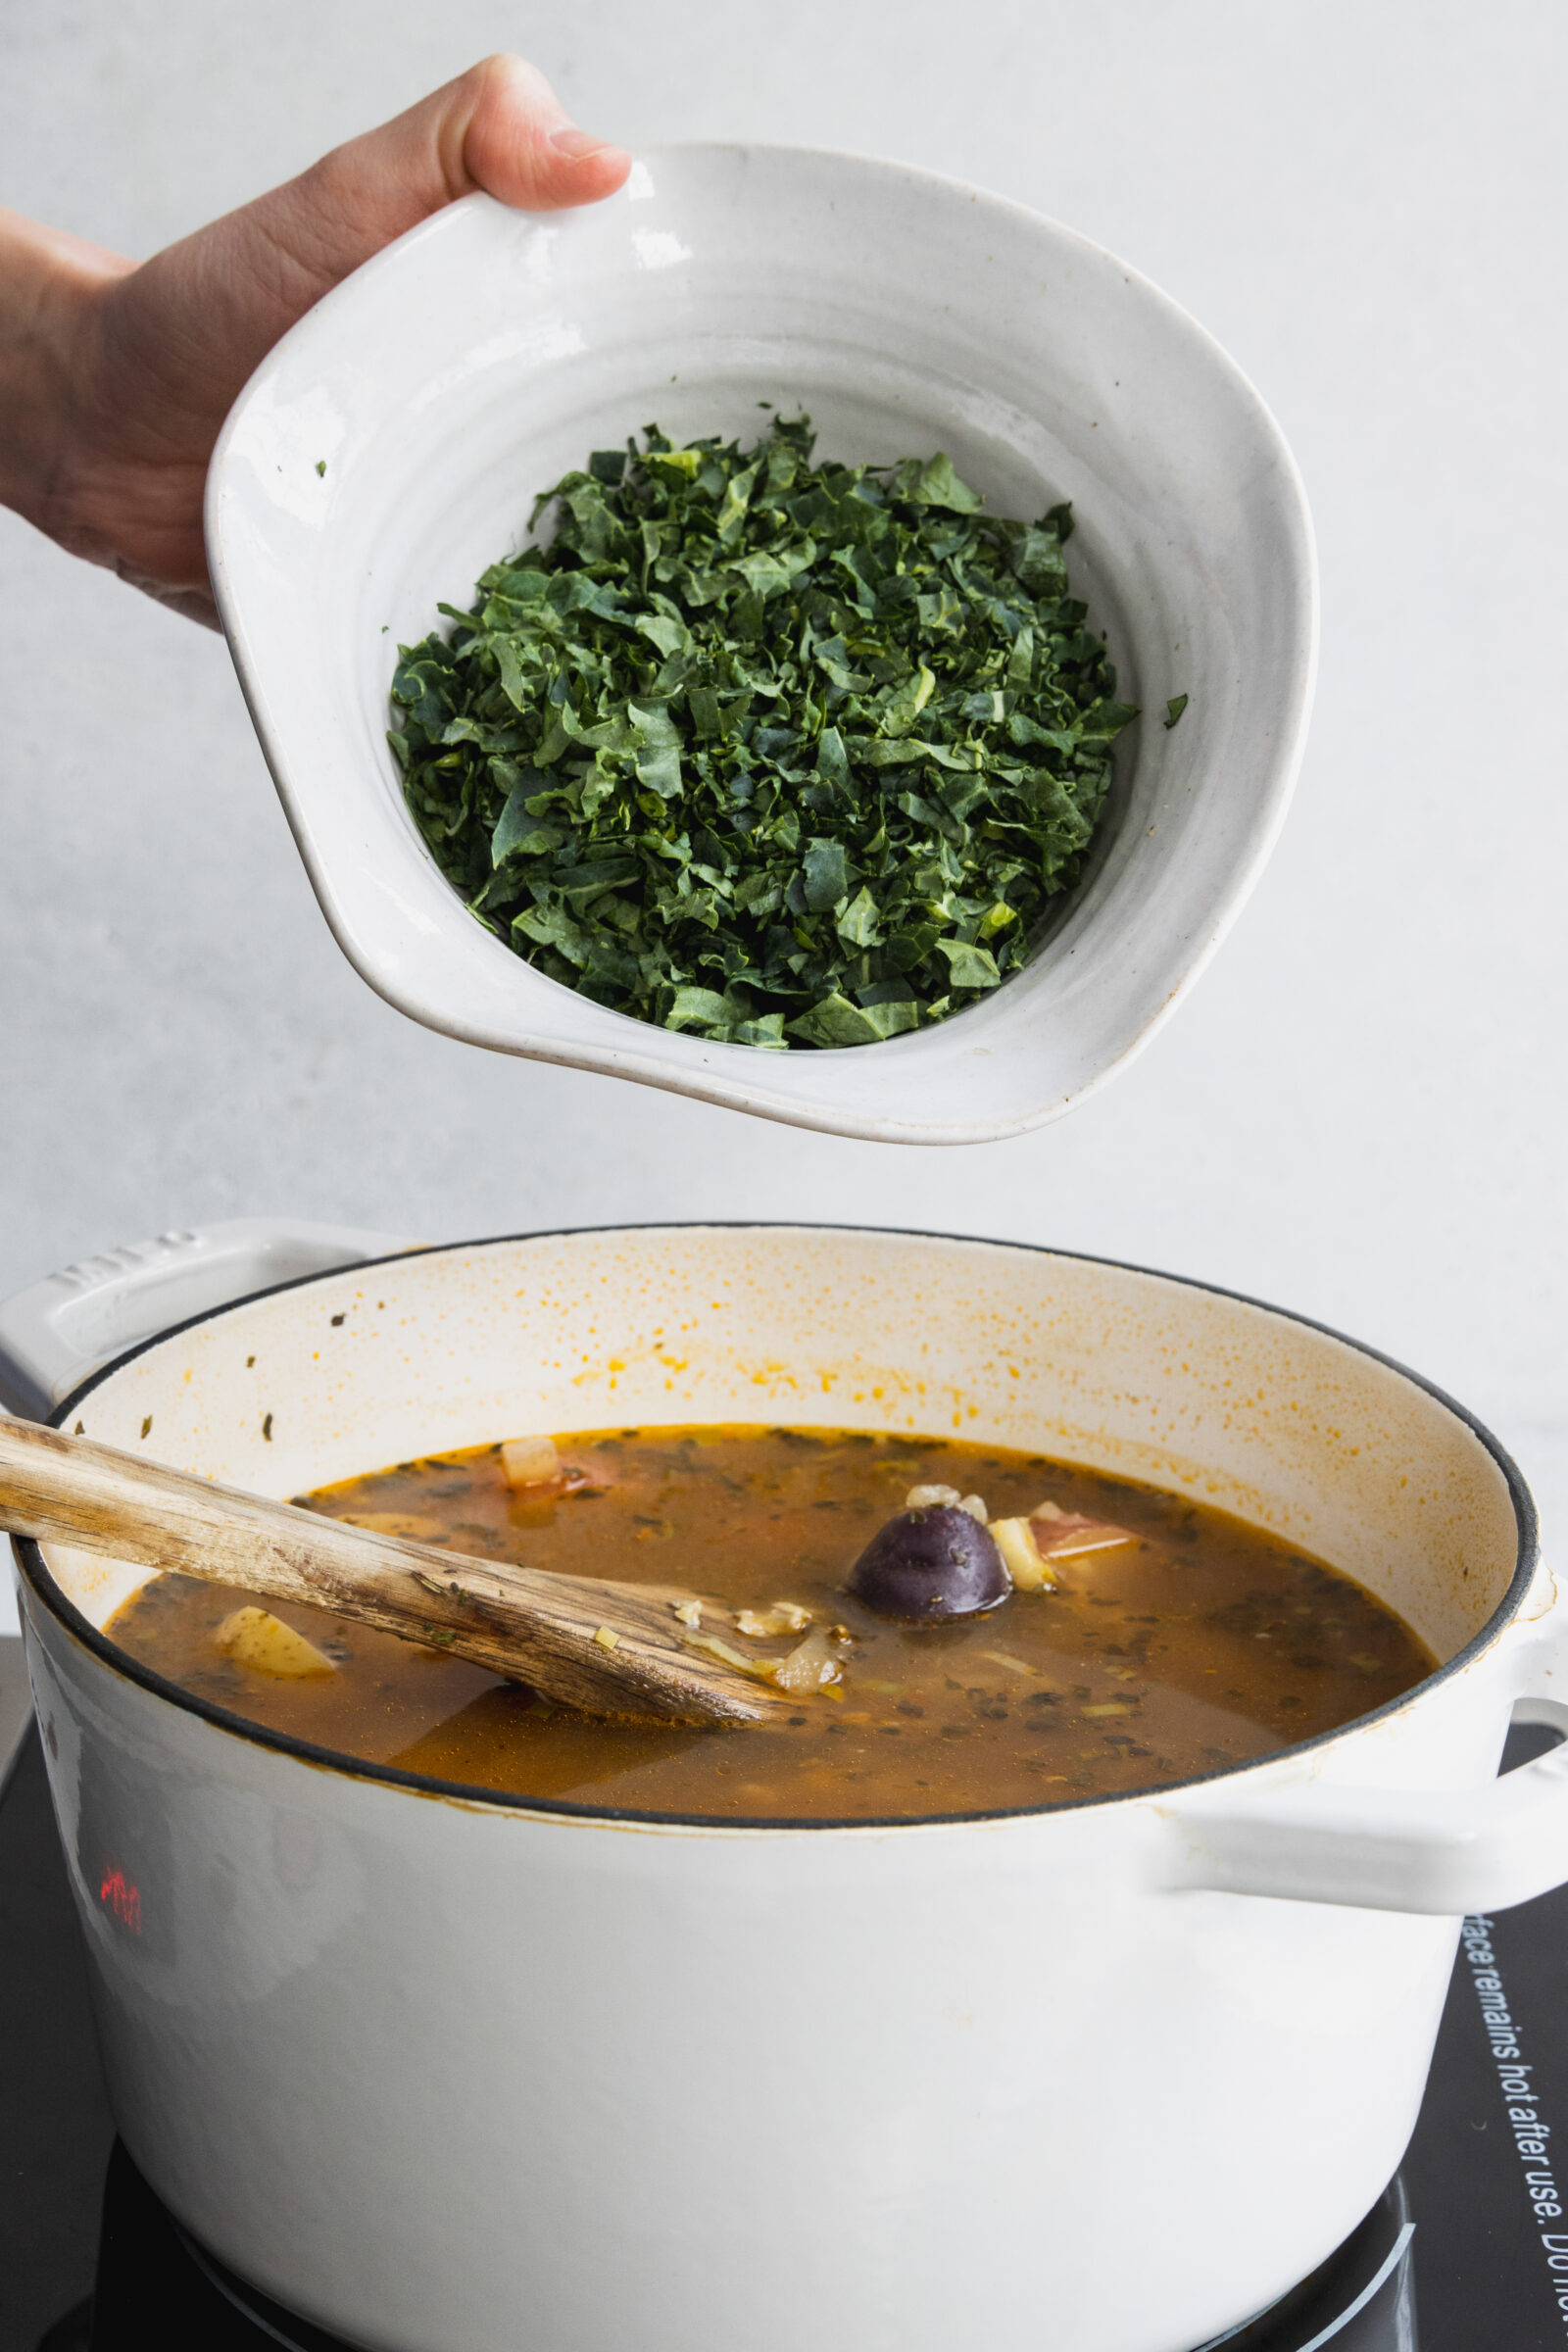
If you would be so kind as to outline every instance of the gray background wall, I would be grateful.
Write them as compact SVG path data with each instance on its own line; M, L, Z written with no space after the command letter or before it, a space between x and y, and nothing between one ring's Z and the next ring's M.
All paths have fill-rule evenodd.
M172 1224L272 1209L442 1236L647 1216L845 1216L1051 1241L1190 1272L1292 1304L1373 1341L1436 1377L1495 1422L1560 1518L1568 1501L1564 1253L1562 607L1568 335L1562 290L1564 16L1540 0L969 0L960 10L922 0L579 0L577 5L272 0L240 12L193 0L13 0L0 18L0 200L139 256L273 181L495 46L518 47L544 67L581 122L627 142L709 136L811 142L887 153L989 185L1071 222L1152 274L1222 338L1262 389L1296 447L1315 508L1326 588L1323 685L1297 807L1267 879L1192 1004L1117 1086L1063 1124L1017 1143L937 1154L811 1138L608 1082L492 1058L407 1025L353 977L317 914L219 643L0 518L0 790L3 794L0 1291L78 1254Z

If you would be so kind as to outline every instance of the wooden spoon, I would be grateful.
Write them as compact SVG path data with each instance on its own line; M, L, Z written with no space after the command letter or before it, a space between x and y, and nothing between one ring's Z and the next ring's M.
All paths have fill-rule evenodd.
M786 1708L790 1700L718 1658L686 1645L673 1608L695 1597L677 1589L594 1580L513 1566L364 1530L301 1508L257 1496L35 1424L0 1415L0 1525L17 1535L56 1542L333 1612L527 1684L549 1698L593 1712L659 1716L699 1723L753 1724Z

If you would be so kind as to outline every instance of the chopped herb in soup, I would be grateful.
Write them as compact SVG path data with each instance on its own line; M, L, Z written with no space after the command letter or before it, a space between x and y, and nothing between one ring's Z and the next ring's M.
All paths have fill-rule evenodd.
M206 1700L284 1734L363 1759L475 1787L625 1810L722 1817L884 1818L1045 1805L1202 1775L1331 1730L1391 1700L1432 1671L1435 1660L1396 1616L1347 1577L1222 1513L1177 1496L1016 1451L933 1439L710 1425L536 1438L399 1465L300 1498L321 1513L469 1553L562 1571L689 1588L681 1639L713 1645L799 1700L793 1710L757 1727L715 1730L594 1719L553 1705L471 1665L303 1607L264 1612L243 1592L168 1574L123 1606L109 1631L133 1655Z

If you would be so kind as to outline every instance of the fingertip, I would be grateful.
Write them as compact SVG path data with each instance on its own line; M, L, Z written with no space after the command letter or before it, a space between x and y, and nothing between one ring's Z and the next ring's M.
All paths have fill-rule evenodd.
M491 191L521 210L550 210L575 208L598 202L620 188L629 173L632 158L624 150L567 123L538 135L519 153L514 149L504 186L491 181Z
M621 152L594 134L567 122L551 133L549 143L553 151L572 163L585 162L606 153L616 154Z
M590 151L583 153L573 166L574 194L568 200L574 203L597 202L615 192L623 185L630 172L633 159L629 152L613 144L596 141Z
M522 60L504 54L487 60L467 77L476 95L465 139L466 166L472 181L507 203L523 210L552 210L591 204L614 192L628 176L632 159L626 151L567 121L544 77Z
M630 172L632 158L626 150L567 122L552 132L548 141L550 160L546 177L550 201L562 205L580 205L599 201L621 187Z

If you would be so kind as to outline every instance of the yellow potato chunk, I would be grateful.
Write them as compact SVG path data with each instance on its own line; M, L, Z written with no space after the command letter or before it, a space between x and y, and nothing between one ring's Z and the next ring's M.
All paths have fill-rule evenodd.
M503 1474L513 1490L522 1490L552 1484L560 1477L560 1460L554 1441L548 1437L526 1437L505 1442L500 1449Z
M989 1528L1015 1589L1022 1591L1055 1590L1057 1584L1039 1548L1029 1519L1020 1517L990 1521Z
M304 1679L330 1676L338 1671L332 1661L304 1636L265 1609L250 1604L233 1612L217 1628L216 1642L237 1663L278 1679Z

